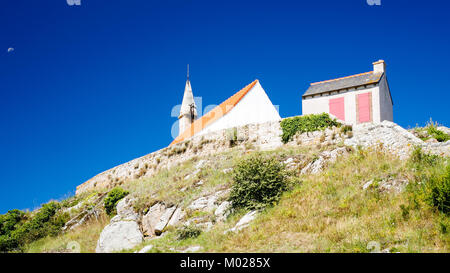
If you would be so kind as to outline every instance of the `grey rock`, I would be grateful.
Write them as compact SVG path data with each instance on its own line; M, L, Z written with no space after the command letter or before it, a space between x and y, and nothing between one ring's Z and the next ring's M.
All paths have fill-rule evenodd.
M152 249L153 247L153 245L150 245L146 246L137 252L138 253L146 253Z
M104 228L100 235L99 239L97 243L96 252L99 253L108 253L120 251L126 249L130 249L138 245L143 242L143 236L139 228L139 225L134 221L120 221L111 223Z
M369 187L371 186L369 185L372 185L374 181L372 180L371 180L367 182L363 185L363 190L365 190Z
M255 211L248 212L247 214L242 217L234 227L226 231L225 233L230 232L236 232L241 230L247 227L256 217L258 213L259 212L255 210Z
M174 207L167 208L161 216L157 224L155 225L154 232L156 235L160 235L163 231L164 229L167 225L175 211L177 207L176 206L172 206Z
M203 249L203 247L199 246L191 246L189 247L183 251L181 252L185 253L188 253L197 252Z
M184 211L183 211L181 207L177 207L177 208L170 219L170 220L167 225L168 226L178 226L180 225L182 220L185 216L186 215Z
M116 206L117 214L120 218L122 220L134 221L138 221L138 215L134 210L134 206L136 199L131 198L127 196L118 202Z
M155 234L155 228L158 223L159 222L161 217L164 213L166 208L164 204L158 203L157 203L150 208L146 215L143 216L142 221L142 228L145 236L154 236Z
M228 201L223 201L218 207L214 213L219 219L225 218L227 215L229 209L231 205L232 204Z

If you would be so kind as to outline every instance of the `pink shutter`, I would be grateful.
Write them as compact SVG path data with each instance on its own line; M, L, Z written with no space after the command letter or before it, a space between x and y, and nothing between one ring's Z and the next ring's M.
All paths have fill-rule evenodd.
M339 98L331 99L329 101L329 113L335 116L339 119L343 121L345 121L345 112L344 101L344 97Z
M372 121L371 114L371 94L370 92L368 93L358 94L357 97L359 121L361 123L367 122L371 122Z

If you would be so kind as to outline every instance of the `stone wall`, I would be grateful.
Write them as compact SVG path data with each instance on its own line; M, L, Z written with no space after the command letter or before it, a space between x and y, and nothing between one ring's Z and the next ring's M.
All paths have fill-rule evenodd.
M231 129L227 129L214 132L201 136L195 136L190 139L162 149L144 156L115 167L99 174L77 187L76 194L96 189L113 187L134 179L152 176L161 169L165 168L169 168L196 156L201 157L216 153L224 152L230 148L230 141L235 145L243 149L250 146L264 150L268 150L273 149L282 145L281 138L281 129L278 121L259 124L252 124Z
M252 124L240 127L213 132L202 136L195 136L190 139L130 161L99 174L77 187L76 194L95 189L108 188L114 187L131 180L143 177L150 177L163 168L170 168L195 156L202 157L229 150L230 143L242 150L251 149L270 150L282 146L281 136L282 132L279 121L258 124ZM443 143L426 143L393 122L385 121L377 124L368 123L353 126L353 131L347 135L342 134L339 128L332 128L321 131L299 134L294 137L287 145L292 146L311 146L319 144L334 144L343 143L348 146L359 147L366 147L383 144L383 146L402 158L406 158L413 147L417 145L432 153L450 156L450 141Z

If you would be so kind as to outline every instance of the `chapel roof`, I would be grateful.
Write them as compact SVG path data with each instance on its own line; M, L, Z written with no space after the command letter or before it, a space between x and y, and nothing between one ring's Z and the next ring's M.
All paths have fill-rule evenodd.
M211 124L225 115L233 109L241 100L259 81L255 80L233 95L209 112L193 122L190 126L175 139L169 146L183 141L193 136L198 133Z

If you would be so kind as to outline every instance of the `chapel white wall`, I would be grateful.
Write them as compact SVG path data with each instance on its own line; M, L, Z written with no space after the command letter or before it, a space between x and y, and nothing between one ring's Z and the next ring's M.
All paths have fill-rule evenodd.
M257 82L253 88L241 99L241 101L226 114L208 126L197 134L200 135L219 130L250 124L255 124L273 121L282 120L277 110L272 103L259 82Z

